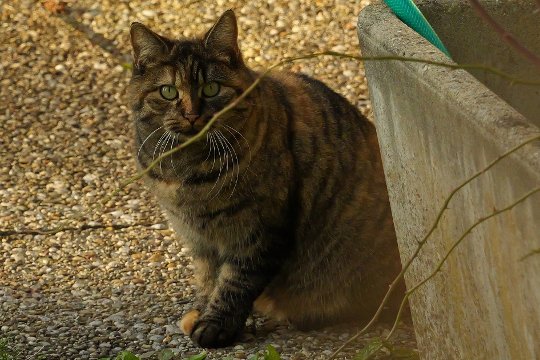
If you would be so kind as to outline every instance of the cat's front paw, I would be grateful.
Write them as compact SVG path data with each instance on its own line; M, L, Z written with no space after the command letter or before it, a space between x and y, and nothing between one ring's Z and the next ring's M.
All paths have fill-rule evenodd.
M208 320L201 320L195 323L193 330L191 334L191 339L203 348L218 348L227 346L232 344L237 337L240 329L234 329L226 328L217 322Z
M179 326L181 330L185 335L189 335L193 332L194 326L198 319L200 315L200 312L196 309L192 309L184 315L179 323Z

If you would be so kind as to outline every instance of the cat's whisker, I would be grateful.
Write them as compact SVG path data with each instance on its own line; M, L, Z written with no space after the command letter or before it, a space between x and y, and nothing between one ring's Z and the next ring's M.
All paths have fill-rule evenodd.
M213 198L217 197L221 192L225 183L226 178L229 171L229 155L228 150L224 144L224 142L222 141L220 132L216 130L216 136L223 151L223 160L224 178L217 192ZM218 177L218 182L219 180L219 175Z
M251 164L251 158L252 160L251 154L252 156L251 148L248 140L244 137L242 133L237 130L233 127L226 124L221 124L235 139L237 142L238 140L230 130L234 131L237 134L244 140L248 148L249 155L250 161L249 161Z
M243 139L249 147L249 142L247 140L243 135L242 133L237 130L233 127L229 125L225 124L219 124L219 125L224 127L228 129L233 131L241 137L243 138Z
M223 167L225 168L225 173L226 171L225 178L226 178L229 167L229 155L227 150L220 136L221 135L222 137L222 134L218 131L220 130L214 130L215 134L218 141L221 146L221 148L223 151L224 164L221 164L221 153L220 156L220 170L215 185L219 182ZM211 200L212 200L218 196L221 192L226 181L222 181L219 189L215 195L213 196Z
M162 135L155 146L152 158L153 161L155 158L156 153L159 147L161 142L162 142L165 137L167 133L166 132L162 134Z
M234 158L230 159L232 160L231 183L234 175L235 165L235 159L236 161L236 176L235 183L232 190L230 195L229 198L233 195L237 185L239 176L239 160L236 152L234 148L228 139L221 133L220 132L221 137L225 143L225 144L231 151Z
M240 142L233 132L229 131L232 130L234 131L243 138L248 148L249 159L247 165L244 170L246 173L250 172L257 176L250 168L252 159L252 154L250 145L246 138L239 132L235 129L232 127L225 124L222 125L224 125L224 129L234 138L240 150L238 151L243 151L242 144L241 146ZM237 176L239 177L240 168L239 164L238 155L237 158L237 162L238 166L237 171ZM244 174L243 177L244 179Z
M212 147L211 148L211 143L209 143L210 139L210 132L206 133L206 145L204 145L209 147L207 157L202 161L205 162L209 159L211 153Z
M236 160L236 174L235 183L232 190L230 195L229 198L233 196L237 186L239 178L240 172L240 168L238 155L230 142L229 141L229 145L230 145L233 152L234 156Z
M239 152L243 149L242 145L236 135L232 132L229 130L231 129L233 130L242 137L245 141L248 148L250 160L251 163L251 149L249 144L243 135L237 131L233 128L225 124L221 125L222 124L218 125L223 127L223 129L227 131L235 141L238 146ZM232 145L230 142L228 143L231 145Z
M218 138L223 148L225 153L225 157L226 171L225 177L227 177L229 168L228 168L230 156L229 148L221 132L217 131L216 130L216 135Z
M173 135L170 131L167 137L163 147L162 156L167 150L169 142L173 143ZM165 160L164 158L163 160Z
M210 195L216 186L218 182L219 182L223 167L222 156L222 154L218 145L218 139L217 134L214 130L214 134L217 136L213 139L215 140L216 148L218 151L220 166L217 180L216 181L213 186L208 193L207 197L208 196ZM215 196L210 199L211 200L212 200L216 197Z
M216 161L216 145L214 137L214 136L211 132L210 136L211 146L212 146L213 160L212 166L210 170L210 172L212 172L214 168Z
M170 157L171 166L172 166L174 173L178 176L179 176L173 160L174 160L174 154L171 154ZM170 150L174 150L173 149L175 142L178 142L177 134L173 134L171 143Z
M224 151L224 158L226 167L225 178L229 172L229 161L230 157L229 150L224 141L223 142L223 137L222 133L218 130L216 130L216 134L217 134Z
M230 131L227 125L223 124L218 124L218 126L219 126L228 132L235 140L238 145L241 146L241 145L238 139L235 134Z
M229 173L229 160L230 156L229 155L229 148L228 148L226 143L224 142L222 134L218 131L216 129L216 135L224 151L225 171L225 176L226 178Z
M164 127L162 126L160 126L149 134L142 143L138 150L137 155L137 159L140 159L140 153L143 148L143 147L145 144L149 139L152 135Z
M167 131L165 139L161 145L160 150L159 157L161 157L166 149L171 136L170 132ZM161 159L160 160L159 165L161 174L163 174L162 163L163 158Z

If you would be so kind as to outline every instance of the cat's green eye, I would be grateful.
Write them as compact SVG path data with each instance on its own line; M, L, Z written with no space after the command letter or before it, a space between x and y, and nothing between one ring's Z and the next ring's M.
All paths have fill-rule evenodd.
M178 95L178 91L175 86L169 85L164 85L160 87L160 93L163 98L167 100L171 100L175 99Z
M219 93L220 89L220 84L214 81L204 84L204 85L202 89L202 92L205 97L213 97L217 95Z

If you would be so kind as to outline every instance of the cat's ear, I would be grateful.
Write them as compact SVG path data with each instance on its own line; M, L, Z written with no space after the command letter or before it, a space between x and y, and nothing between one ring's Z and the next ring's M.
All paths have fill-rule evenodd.
M134 57L134 63L136 66L148 64L149 63L167 55L171 45L169 40L159 35L140 23L136 22L131 24L130 33Z
M223 13L221 17L218 20L206 34L203 41L206 49L211 53L220 57L223 57L232 62L241 62L242 60L237 41L238 31L236 17L233 10L229 9Z

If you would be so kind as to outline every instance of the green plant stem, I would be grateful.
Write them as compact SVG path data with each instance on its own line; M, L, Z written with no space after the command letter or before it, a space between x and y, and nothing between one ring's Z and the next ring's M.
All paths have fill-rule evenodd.
M473 69L482 70L494 73L515 83L519 83L533 85L540 85L540 82L517 79L497 69L488 66L471 64L464 64L460 65L451 63L396 56L359 56L330 51L316 53L293 57L275 63L258 76L255 80L241 95L228 105L213 115L206 125L195 135L180 145L162 154L154 160L142 171L130 178L122 182L119 187L107 197L103 199L103 203L106 203L128 185L140 179L149 172L165 158L177 152L198 141L202 140L213 124L223 115L234 108L254 90L263 78L276 68L296 61L314 58L322 56L331 56L352 59L360 61L397 61L421 63L445 67L452 69Z
M538 187L524 195L516 201L502 209L497 210L486 216L479 219L466 230L453 244L440 261L434 271L427 277L412 288L406 291L391 331L387 334L386 339L387 340L392 336L395 331L408 298L422 286L439 272L440 272L442 267L450 255L456 248L471 232L474 229L479 225L491 218L510 210L533 195L540 192L540 187Z
M330 356L329 360L335 359L336 356L347 346L364 333L375 323L387 302L390 296L397 286L412 263L417 257L419 253L429 238L438 226L439 223L450 202L456 193L468 184L490 169L503 159L525 146L535 141L540 140L540 135L531 138L509 150L490 163L490 164L462 183L451 192L440 209L436 218L430 229L418 244L413 254L406 263L394 280L390 285L388 290L381 302L377 310L369 322L358 332L350 338L343 344Z
M509 32L492 17L488 13L478 0L469 0L473 8L484 21L495 30L501 39L508 44L513 48L525 58L533 64L540 70L540 59L537 55L522 44L514 35Z
M10 230L0 230L0 238L15 235L52 235L60 232L67 231L81 231L88 230L105 229L110 228L114 230L118 230L127 228L140 227L150 227L156 224L151 223L136 223L134 224L98 224L94 225L84 224L80 226L73 226L59 227L48 229L32 229Z
M234 101L213 116L203 129L197 134L180 145L164 153L151 163L147 168L128 179L123 181L113 192L96 204L96 210L102 208L115 196L124 188L130 184L140 179L161 161L165 158L202 139L218 118L235 107L241 101L252 91L269 72L278 67L295 61L323 56L332 56L342 58L346 58L359 61L402 61L407 62L422 63L436 66L440 66L455 70L460 69L473 69L486 71L502 77L514 83L540 86L540 82L530 81L516 78L495 68L487 66L475 64L464 64L460 65L447 62L441 62L421 59L396 56L377 56L365 57L331 51L321 52L288 58L276 63L261 73L251 85ZM34 230L30 229L24 231L27 233L57 233L66 230L72 230L72 227L60 225L51 229ZM7 236L15 230L3 230L0 236ZM85 216L81 213L77 218L82 218Z
M540 86L540 82L523 79L518 79L509 74L492 67L479 64L464 64L460 65L456 64L395 56L379 57L365 57L346 54L330 51L326 51L312 55L319 56L325 55L341 57L364 61L397 60L411 62L417 62L446 67L452 69L471 69L482 70L493 73L506 79L512 83L516 83ZM95 32L90 28L73 17L68 12L56 14L62 20L78 31L92 43L113 56L117 59L121 66L127 69L131 67L126 62L130 55L120 53L122 52L115 46L112 40L106 38L102 35ZM500 25L493 20L476 0L470 0L476 10L480 12L483 10L482 17L500 33L503 40L509 43L528 58L538 65L540 63L537 56L522 45L510 34L503 29ZM201 1L202 0L192 0L185 5L188 7ZM305 57L291 58L297 60ZM540 0L536 1L540 3Z
M521 256L520 261L522 261L530 257L531 256L538 254L540 254L540 248L539 248L531 250L529 253L528 253L522 257Z

